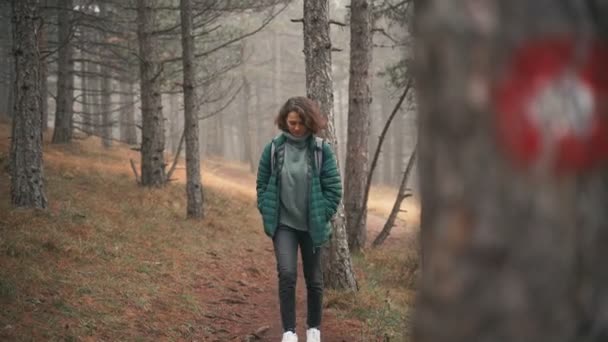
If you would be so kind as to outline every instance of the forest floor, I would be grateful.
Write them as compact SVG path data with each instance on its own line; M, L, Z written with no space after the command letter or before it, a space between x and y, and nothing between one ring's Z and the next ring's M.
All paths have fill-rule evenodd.
M0 340L135 341L279 341L281 333L277 294L276 268L271 242L263 233L255 202L255 178L243 165L215 160L203 160L203 179L205 199L205 220L185 220L184 170L181 166L174 175L175 181L160 189L141 188L135 183L129 160L139 161L139 154L120 144L105 150L97 138L78 139L70 145L56 146L46 143L44 148L46 191L49 202L49 210L17 210L10 207L10 180L7 172L10 126L0 123ZM398 224L382 247L352 256L360 290L356 293L327 292L324 299L323 342L404 340L409 311L413 304L412 274L416 266L415 241L419 212L415 199L407 199ZM370 241L380 231L393 203L395 190L376 187L371 194L368 224ZM304 342L306 312L305 287L300 265L297 292L298 332Z

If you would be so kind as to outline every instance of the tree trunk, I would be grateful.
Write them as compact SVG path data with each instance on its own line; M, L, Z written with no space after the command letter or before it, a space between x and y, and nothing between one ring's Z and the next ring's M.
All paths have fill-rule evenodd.
M39 2L35 0L13 0L13 20L15 24L13 35L13 47L16 73L15 90L15 108L12 128L10 158L11 188L11 203L16 207L39 208L46 208L48 203L45 193L44 182L42 139L42 117L39 88L40 84L40 57L36 29L39 24Z
M101 76L101 83L102 87L101 92L101 118L102 124L101 128L102 136L101 134L102 145L104 148L108 148L112 146L113 133L113 121L112 98L112 69L104 63L100 64ZM112 20L107 14L111 12L108 10L108 4L100 3L100 16L106 20ZM108 34L104 32L101 32L101 41L103 42L107 41ZM100 51L100 59L108 59L102 51Z
M40 60L40 96L42 116L42 131L45 132L48 130L48 84L47 80L48 76L48 59L47 58ZM40 28L39 35L39 51L44 51L48 50L48 23L43 23ZM45 0L42 4L44 6L46 2Z
M247 76L246 70L243 66L242 73L243 91L242 98L242 117L240 121L240 128L243 139L244 156L246 161L249 165L250 172L254 174L257 166L253 150L254 146L256 146L255 133L256 121L251 112L251 105L250 101L251 97L251 86Z
M101 128L102 134L102 145L104 148L108 148L112 146L113 116L111 100L112 84L111 74L111 70L107 67L101 66L102 77L101 81L102 85L101 94L101 114L102 124Z
M0 30L5 33L0 40L0 118L1 122L4 118L8 119L8 95L9 89L13 88L14 84L8 79L8 71L13 69L14 65L10 58L12 47L11 38L12 40L12 31L10 27L12 22L10 19L12 16L12 2L4 1L0 3L0 15L4 20L0 21Z
M337 140L340 145L347 143L342 128L347 125L347 121L344 114L343 103L344 102L343 98L344 96L340 82L337 82L337 85L334 89L335 96L334 113L335 127L337 127L336 132L336 136ZM338 154L336 157L340 161L340 165L345 165L345 159L343 159L344 149L342 149L339 156Z
M162 103L160 90L162 69L158 62L152 32L156 29L153 18L154 14L153 1L137 0L139 55L142 122L141 167L141 184L145 186L161 186L165 184L166 180L164 153L165 144L164 119L162 111Z
M73 6L72 0L59 0L60 7L58 15L58 34L60 47L58 53L58 58L57 62L58 66L57 91L55 122L52 143L67 143L71 142L72 136L73 114L73 64L72 60L73 54L73 47L71 41L71 13Z
M529 113L516 111L517 101L506 102L511 108L499 110L501 104L493 96L513 77L527 77L547 69L547 58L530 59L533 55L521 52L524 46L540 53L544 42L571 38L580 58L558 71L556 77L575 75L589 62L589 46L605 46L608 9L604 2L538 1L476 1L464 6L459 2L430 0L416 2L416 81L419 110L419 166L422 213L421 218L422 271L414 321L413 340L420 342L500 341L538 342L604 341L608 339L608 276L603 266L608 256L608 212L605 207L608 200L608 179L605 164L576 172L559 172L533 157L527 165L515 160L508 154L514 147L497 138L501 124L512 124L515 117L496 120L506 109L523 116ZM560 130L551 131L539 126L543 138L539 158L544 159L549 156L545 143L572 127L565 115L581 115L581 106L571 112L558 104L561 100L580 101L578 92L551 93L555 79L547 77L534 86L546 87L553 105L534 109L551 124L559 120ZM521 81L512 92L533 98L539 93L527 94L533 83ZM606 70L584 69L595 75L606 75ZM551 49L548 57L569 58ZM605 78L592 76L588 80L605 84ZM585 157L595 153L582 150L576 156ZM588 139L588 131L582 130L577 138ZM598 101L600 106L606 95L602 92ZM520 147L531 148L524 140Z
M377 175L375 179L377 184L382 185L389 184L387 175L389 174L388 170L390 166L390 157L389 153L390 149L390 138L388 134L388 129L390 129L390 126L388 126L384 136L382 137L383 141L382 144L383 148L379 157L378 164L378 168ZM383 96L380 102L378 107L382 114L383 120L386 123L390 118L390 114L388 112L391 107L388 96Z
M6 77L1 79L2 85L2 91L0 94L0 118L9 118L13 117L14 107L14 89L15 77L13 53L13 48L14 22L9 19L13 16L12 9L12 1L4 1L2 4L2 12L4 19L1 25L4 32L5 41L3 41L2 52L2 70L7 74L1 75Z
M407 150L411 149L411 146L407 145L408 131L405 118L404 111L400 111L395 120L393 127L394 147L395 145L394 154L392 157L395 161L394 166L395 168L393 172L395 178L394 179L390 186L395 188L400 187L403 177L403 169L407 168L408 160L405 155Z
M372 100L370 88L370 71L372 59L371 6L369 0L351 0L351 18L350 29L351 33L350 50L349 106L348 121L347 149L344 181L345 185L344 198L349 248L353 252L357 252L365 247L366 239L366 230L367 209L363 202L365 187L365 180L368 174L368 142L370 127L370 105Z
M328 125L323 134L324 138L333 146L334 151L338 151L337 141L333 115L333 91L331 65L331 44L329 32L329 5L328 0L304 0L304 50L306 70L306 82L307 96L319 103L321 112L327 116ZM350 257L346 232L344 207L341 203L332 222L333 228L333 235L327 246L323 248L323 266L324 284L328 288L357 291L357 286Z
M8 79L11 85L11 86L8 87L7 102L7 117L11 118L14 117L16 98L15 90L12 84L14 84L16 78L15 71L11 67L8 72Z
M378 146L380 133L382 128L390 114L387 109L391 106L387 102L387 96L382 92L372 86L374 90L373 98L374 96L375 101L373 101L371 110L374 114L371 120L370 135L370 139L368 140L368 144L370 151L376 151ZM373 153L371 156L370 169L370 174L372 174L372 185L377 185L383 172L383 163L384 155L382 154L378 156L377 164L375 170L372 166L374 157Z
M118 84L119 92L119 103L120 109L118 113L119 117L118 121L119 129L119 140L122 142L127 142L128 128L128 111L130 106L129 104L132 100L128 94L128 86L126 80L119 80Z
M92 91L90 95L91 103L91 121L93 125L93 129L91 131L95 133L96 136L103 136L102 125L102 120L101 99L102 81L99 75L101 71L101 67L96 63L89 63L90 69L95 75L90 77L89 82L91 83L90 87Z
M12 42L9 42L11 46L7 48L5 53L4 53L7 57L3 66L6 71L6 79L3 80L3 91L2 98L0 98L0 103L2 104L0 108L0 116L8 119L13 117L14 107L14 84L15 80L14 63L12 56Z
M279 34L275 31L273 31L273 39L272 41L273 45L272 49L274 50L273 56L274 60L273 69L273 95L275 104L274 108L279 108L282 104L283 99L282 84L282 67L281 42Z
M83 104L82 106L83 128L85 132L92 132L92 116L91 93L89 78L90 77L87 73L90 68L90 62L83 61L81 65L81 74L80 74L82 94L82 100ZM84 51L81 54L81 58L85 59ZM86 133L87 135L90 133Z
M377 247L381 245L386 239L390 235L391 231L395 224L398 215L401 211L401 205L404 199L411 196L411 192L408 192L407 185L412 170L414 165L416 153L416 149L415 147L409 158L406 168L405 172L403 174L401 182L395 202L390 214L382 230L373 242L372 246Z
M122 100L124 108L124 113L123 117L126 135L123 141L130 145L136 145L138 141L137 140L137 136L135 114L135 93L134 84L131 80L127 80L122 83L123 87L123 91Z
M178 117L182 114L179 108L178 103L178 96L170 93L168 101L169 113L170 117L169 124L169 133L168 138L170 146L170 150L172 154L176 157L178 157L177 153L177 148L180 141L183 130L182 126L180 128Z
M201 184L200 165L199 138L199 122L196 110L196 105L194 83L194 76L196 73L194 66L194 42L192 30L192 15L191 0L180 0L181 23L182 37L183 84L184 100L184 125L186 145L186 169L187 181L186 185L187 199L187 216L190 218L201 218L204 216L203 205L203 189Z
M257 157L261 156L262 151L263 147L260 142L265 141L265 129L264 131L265 126L271 126L269 125L265 125L259 124L259 120L257 119L255 127L256 132L255 136L257 137L255 148L257 149L255 154ZM260 117L264 111L262 109L262 91L261 86L258 82L254 83L255 103L255 112L257 117ZM268 122L273 122L272 120Z

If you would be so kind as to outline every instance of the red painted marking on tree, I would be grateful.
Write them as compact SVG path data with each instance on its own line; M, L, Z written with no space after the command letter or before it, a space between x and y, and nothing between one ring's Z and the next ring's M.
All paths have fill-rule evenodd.
M608 160L608 62L608 43L595 41L585 45L577 45L574 38L558 37L544 40L527 42L516 50L506 69L505 77L499 82L494 90L494 103L497 115L496 122L498 140L500 145L512 161L521 166L530 167L545 162L558 173L565 174L582 172Z

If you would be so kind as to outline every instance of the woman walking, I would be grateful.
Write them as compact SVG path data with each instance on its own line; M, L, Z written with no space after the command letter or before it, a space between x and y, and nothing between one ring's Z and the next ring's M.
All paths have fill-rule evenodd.
M315 135L325 127L325 123L315 102L305 97L292 97L282 106L274 122L282 132L265 146L259 163L256 188L258 208L262 216L265 232L273 241L278 273L280 310L283 329L283 342L297 342L296 327L295 300L297 277L297 252L300 248L307 291L307 342L320 342L320 329L322 314L323 284L320 247L329 240L331 233L331 219L336 212L342 195L341 179L334 154L329 144Z

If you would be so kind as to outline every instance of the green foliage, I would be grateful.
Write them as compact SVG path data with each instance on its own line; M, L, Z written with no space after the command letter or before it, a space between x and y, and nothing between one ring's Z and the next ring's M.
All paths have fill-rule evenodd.
M410 69L411 60L407 59L403 59L393 65L388 66L385 70L379 73L379 76L386 77L390 85L398 89L401 89L405 87L408 81L411 76L409 71Z
M411 36L410 31L413 14L413 1L389 0L380 0L375 3L374 12L376 18L376 22L386 22L387 27L386 30L393 33L399 32L398 36L391 36L390 39L396 51L403 53L403 57L397 62L387 67L382 71L378 73L380 77L385 77L391 86L397 89L403 89L406 85L408 80L411 76L408 72L411 62L408 56L411 44L410 45ZM405 31L405 35L400 33Z

